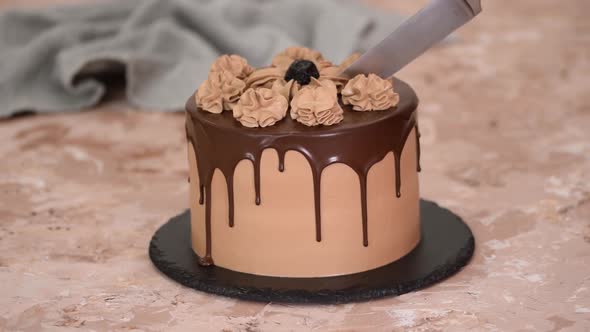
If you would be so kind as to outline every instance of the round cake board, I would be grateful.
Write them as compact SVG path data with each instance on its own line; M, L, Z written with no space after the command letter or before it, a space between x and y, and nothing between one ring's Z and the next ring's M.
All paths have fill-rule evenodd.
M215 266L202 266L197 263L198 258L191 248L190 210L172 218L153 235L149 249L150 258L157 268L167 276L185 286L206 292L250 301L293 303L341 303L363 301L389 296L396 296L429 286L454 274L467 264L474 252L474 238L470 229L457 215L433 202L421 200L420 205L422 239L415 249L399 260L385 266L364 272L349 275L315 278L291 278L262 276L238 272Z

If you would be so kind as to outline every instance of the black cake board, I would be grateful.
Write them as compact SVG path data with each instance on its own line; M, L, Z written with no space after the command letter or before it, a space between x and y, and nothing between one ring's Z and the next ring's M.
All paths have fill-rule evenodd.
M206 292L250 301L293 303L340 303L364 301L389 296L396 296L427 287L454 274L467 264L474 252L474 238L470 229L457 215L433 202L421 200L420 205L422 239L415 249L399 260L385 266L364 272L341 276L314 278L289 278L261 276L238 272L215 266L201 266L197 263L198 258L191 248L190 211L186 211L172 218L153 235L149 249L150 258L157 268L167 276L185 286Z

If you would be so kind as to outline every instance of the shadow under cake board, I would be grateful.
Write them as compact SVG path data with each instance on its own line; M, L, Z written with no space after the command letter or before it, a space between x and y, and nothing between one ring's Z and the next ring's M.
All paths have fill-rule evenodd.
M293 303L342 303L364 301L390 296L396 296L429 286L454 274L468 263L474 252L474 238L472 232L459 216L431 201L421 200L420 204L421 224L421 240L417 247L401 259L382 267L364 272L340 276L313 278L289 278L262 276L238 272L215 266L201 266L197 263L198 259L191 246L190 211L188 210L172 218L159 229L152 237L149 249L150 258L156 267L167 276L185 286L206 292L250 301Z

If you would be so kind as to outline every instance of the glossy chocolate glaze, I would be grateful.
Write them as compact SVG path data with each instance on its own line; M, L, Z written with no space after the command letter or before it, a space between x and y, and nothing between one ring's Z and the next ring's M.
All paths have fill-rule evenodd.
M227 179L229 228L234 226L234 207L233 176L235 168L242 159L251 160L254 166L255 202L259 206L261 202L260 169L262 152L266 149L271 148L277 151L279 159L278 169L282 172L285 168L284 159L287 151L292 150L299 152L308 160L312 173L314 193L316 241L321 241L321 205L320 188L322 171L328 166L334 163L344 163L356 172L359 178L361 198L363 245L368 247L367 192L367 176L370 169L374 164L380 161L390 152L394 154L396 181L395 185L397 198L401 196L401 155L407 139L412 129L416 126L417 152L418 159L420 154L416 116L418 100L413 90L405 83L396 79L393 86L400 97L400 103L389 111L353 112L349 106L343 106L345 113L343 121L336 125L308 127L291 119L289 115L273 126L265 128L246 128L233 118L231 111L215 114L198 109L192 95L186 103L186 126L187 138L194 148L197 161L200 194L199 203L205 205L206 253L200 263L204 265L213 264L211 249L211 183L215 169L219 169Z

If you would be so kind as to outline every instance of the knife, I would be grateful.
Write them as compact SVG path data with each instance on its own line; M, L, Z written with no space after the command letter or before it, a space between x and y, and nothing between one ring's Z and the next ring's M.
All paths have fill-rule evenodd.
M432 46L446 37L455 30L469 21L482 11L480 0L433 0L425 7L402 23L399 27L374 47L370 49L343 71L344 75L352 77L358 74L374 73L384 78L388 78L419 56Z

